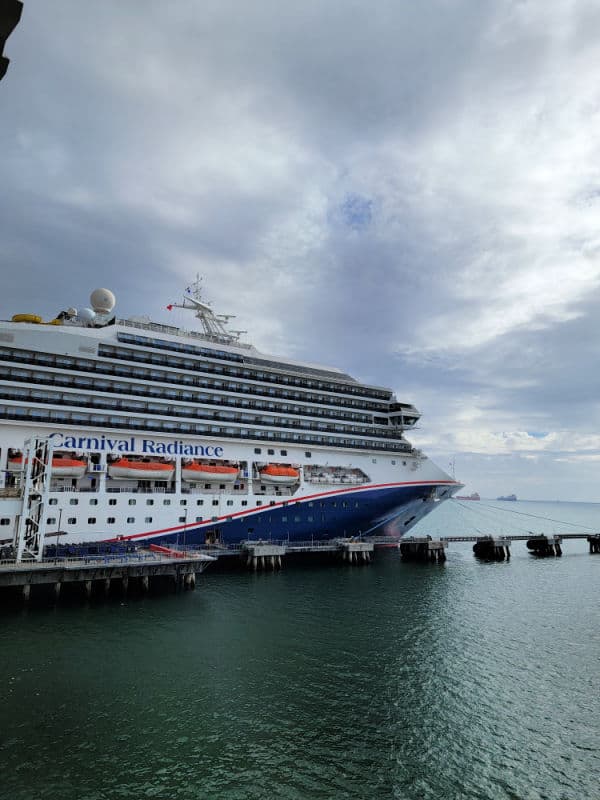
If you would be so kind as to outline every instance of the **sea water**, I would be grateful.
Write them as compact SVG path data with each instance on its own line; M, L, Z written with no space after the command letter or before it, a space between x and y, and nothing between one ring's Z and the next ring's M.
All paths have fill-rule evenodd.
M510 562L479 563L468 544L450 545L446 564L406 564L395 550L377 554L372 565L283 569L276 573L202 574L196 592L117 598L0 611L0 797L21 800L44 798L88 800L155 798L165 799L330 798L533 800L600 799L600 555L589 555L586 541L565 541L563 558L538 559L528 553L524 542L513 543ZM413 531L422 535L600 531L600 506L591 504L502 502L447 501Z

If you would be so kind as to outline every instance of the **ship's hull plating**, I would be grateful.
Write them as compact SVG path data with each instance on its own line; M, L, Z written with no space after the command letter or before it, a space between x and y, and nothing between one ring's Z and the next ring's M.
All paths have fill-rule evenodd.
M285 502L276 502L261 508L244 511L198 523L187 523L118 536L96 532L63 537L63 542L89 543L95 541L133 541L140 544L159 543L176 543L180 545L202 545L216 543L228 545L250 540L294 541L327 540L341 537L390 535L390 539L397 538L409 530L441 501L450 496L457 486L452 482L440 482L374 486L308 495ZM54 541L55 537L49 536L48 542Z

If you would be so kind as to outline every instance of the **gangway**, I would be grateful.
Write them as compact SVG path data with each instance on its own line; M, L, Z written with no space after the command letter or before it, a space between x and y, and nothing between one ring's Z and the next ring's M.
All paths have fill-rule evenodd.
M46 509L51 478L53 446L51 437L33 437L25 442L23 450L23 484L22 507L16 527L13 542L16 562L31 561L41 562L43 557L44 543L46 531Z

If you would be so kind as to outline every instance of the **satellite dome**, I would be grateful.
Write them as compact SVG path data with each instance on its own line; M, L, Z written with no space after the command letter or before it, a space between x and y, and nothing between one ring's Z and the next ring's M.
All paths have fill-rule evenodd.
M111 312L115 306L116 300L115 296L109 289L100 288L93 291L90 297L90 300L92 307L96 313L107 314Z
M90 308L81 308L78 313L78 318L81 322L86 323L90 323L95 319L96 315L95 311Z

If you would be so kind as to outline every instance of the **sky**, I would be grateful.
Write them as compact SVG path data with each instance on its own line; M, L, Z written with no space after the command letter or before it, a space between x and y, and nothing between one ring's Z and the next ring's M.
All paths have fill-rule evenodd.
M165 309L199 273L215 311L237 315L233 326L249 331L245 338L267 352L338 367L363 381L392 388L400 400L414 403L424 416L409 440L484 498L515 492L520 498L600 501L600 47L600 5L594 0L360 0L197 0L83 3L78 0L25 0L21 21L4 48L12 63L0 85L0 318L27 311L50 317L63 307L87 305L90 290L103 285L116 293L118 316L143 315L181 325L189 320Z

